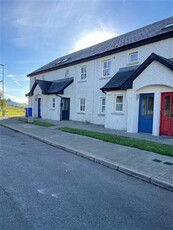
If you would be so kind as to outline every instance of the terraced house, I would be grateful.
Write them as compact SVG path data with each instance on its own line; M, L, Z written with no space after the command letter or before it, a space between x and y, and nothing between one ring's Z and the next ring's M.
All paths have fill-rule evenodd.
M60 57L44 66L29 74L30 84L30 90L27 95L29 98L29 105L32 109L33 116L47 119L62 120L70 120L88 122L97 124L101 124L108 128L123 130L134 133L139 132L143 132L150 133L154 135L164 135L173 136L173 17L171 17L152 24L79 51Z

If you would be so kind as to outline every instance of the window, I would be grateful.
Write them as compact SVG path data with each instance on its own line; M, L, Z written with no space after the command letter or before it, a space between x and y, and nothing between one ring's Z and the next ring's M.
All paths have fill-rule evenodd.
M138 51L134 52L129 54L129 63L139 62L138 61Z
M85 98L80 98L80 109L79 107L80 112L85 112Z
M106 60L108 61L104 61L103 64L103 77L105 77L110 76L111 72L111 60Z
M102 97L100 100L100 111L101 113L105 113L106 103L106 98Z
M52 98L52 108L55 108L55 98Z
M68 78L70 76L70 72L68 68L65 72L65 78Z
M171 99L170 101L171 98L169 94L168 96L165 96L164 101L164 116L169 116L170 107L171 103L170 104Z
M123 112L123 95L118 95L116 96L115 97L115 112Z
M86 66L82 66L81 69L81 75L80 73L81 80L85 80L86 78Z

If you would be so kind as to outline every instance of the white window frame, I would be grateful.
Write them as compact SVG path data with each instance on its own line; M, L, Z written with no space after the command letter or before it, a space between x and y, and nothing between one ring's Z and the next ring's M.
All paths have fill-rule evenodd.
M71 70L67 69L65 71L65 78L71 77L70 76L70 71Z
M139 59L139 52L138 51L134 51L134 52L129 53L128 58L128 62L129 64L138 63ZM134 58L132 58L134 54L137 54L137 59L133 60L132 59Z
M100 97L100 112L101 114L105 114L106 106L106 97ZM105 101L103 104L103 99Z
M87 67L88 66L84 65L80 67L80 79L81 81L85 81L87 77Z
M111 64L111 59L107 59L109 60L104 60L102 63L102 77L110 77L111 73L111 68L112 62Z
M56 100L54 96L52 99L52 108L55 109L56 105Z
M114 109L114 112L117 113L124 113L124 95L122 94L119 94L115 95ZM122 102L117 101L117 99L118 97L122 97ZM121 110L117 109L117 107L118 105L122 105L122 109Z
M84 98L80 98L79 101L79 112L85 112L86 110L86 99Z

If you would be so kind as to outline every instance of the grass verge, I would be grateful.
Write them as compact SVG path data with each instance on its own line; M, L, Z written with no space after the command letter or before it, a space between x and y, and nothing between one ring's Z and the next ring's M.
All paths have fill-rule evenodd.
M5 109L5 116L12 116L19 115L24 116L25 112L24 107L20 107L10 106L6 106ZM2 112L0 108L0 118L2 116Z
M142 140L126 137L116 135L97 132L79 129L70 128L66 127L61 127L57 129L59 130L75 134L86 136L98 139L104 141L112 143L126 146L148 151L156 153L173 157L173 146L164 144L159 144L159 143Z
M54 126L53 124L48 122L43 121L39 121L35 120L31 123L27 121L29 120L26 118L15 118L16 120L26 123L28 123L36 125L45 127L49 127Z

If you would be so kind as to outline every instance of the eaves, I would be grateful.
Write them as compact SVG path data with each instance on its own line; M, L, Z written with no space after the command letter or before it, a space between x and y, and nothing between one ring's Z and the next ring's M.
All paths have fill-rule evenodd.
M47 69L33 73L28 74L27 77L31 77L36 75L41 74L48 72L49 72L60 69L74 65L82 63L86 61L90 61L95 59L103 57L120 52L124 51L144 45L159 41L167 39L173 37L173 31L169 31L169 32L162 34L160 34L156 36L142 40L132 43L116 48L102 53L100 53L96 55L91 56L81 59L64 64L62 64L62 65Z

